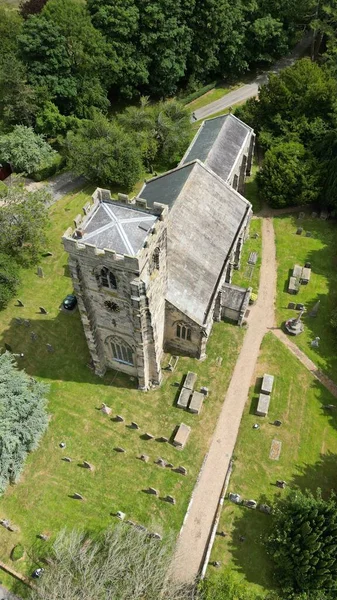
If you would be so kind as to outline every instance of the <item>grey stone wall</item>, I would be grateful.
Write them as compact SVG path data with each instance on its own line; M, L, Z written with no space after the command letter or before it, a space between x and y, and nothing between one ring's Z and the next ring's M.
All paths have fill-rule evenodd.
M200 358L201 353L202 329L199 325L190 319L178 309L170 303L166 301L165 320L165 351L180 355L185 355L197 358ZM189 341L177 337L177 324L184 324L191 329L191 340Z

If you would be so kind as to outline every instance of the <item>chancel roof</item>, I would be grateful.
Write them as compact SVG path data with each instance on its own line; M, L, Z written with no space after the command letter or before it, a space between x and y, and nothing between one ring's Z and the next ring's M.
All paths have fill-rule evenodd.
M180 166L196 159L200 160L226 181L229 177L234 166L248 137L252 134L252 129L232 114L225 115L204 121L189 147L182 160Z
M83 229L82 241L85 243L90 243L101 249L111 249L118 253L135 256L142 247L148 234L156 221L157 217L153 215L108 201L102 201L96 208L90 216L89 220L83 224L82 231Z

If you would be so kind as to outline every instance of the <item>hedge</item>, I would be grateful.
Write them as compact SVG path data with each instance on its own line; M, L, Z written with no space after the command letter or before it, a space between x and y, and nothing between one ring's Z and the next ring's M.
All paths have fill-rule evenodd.
M42 167L38 170L30 175L33 180L37 182L42 181L52 176L58 172L64 167L66 163L66 159L58 153L54 156L52 163L44 167Z
M217 82L215 81L201 88L185 97L180 100L183 105L189 104L191 102L202 96L209 91L215 88L217 84Z

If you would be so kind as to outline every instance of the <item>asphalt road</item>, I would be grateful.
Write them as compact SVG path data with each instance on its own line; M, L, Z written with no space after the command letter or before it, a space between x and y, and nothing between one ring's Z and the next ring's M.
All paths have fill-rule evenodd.
M258 91L260 86L267 83L270 73L277 73L284 68L291 65L304 55L305 52L311 43L311 35L306 35L296 47L290 56L281 59L267 70L256 77L251 83L244 85L236 90L225 95L221 98L197 110L193 113L196 118L192 120L201 120L225 109L247 100L258 95Z

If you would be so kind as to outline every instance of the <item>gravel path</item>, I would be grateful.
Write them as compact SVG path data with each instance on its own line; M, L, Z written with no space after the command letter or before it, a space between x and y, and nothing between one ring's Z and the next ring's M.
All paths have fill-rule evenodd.
M274 306L276 286L276 262L274 232L272 219L264 218L262 225L262 259L259 291L257 303L253 306L248 319L249 325L232 377L216 427L209 450L193 494L193 499L188 511L184 524L177 542L176 551L172 567L175 578L179 581L190 582L198 575L207 544L220 495L223 484L236 441L242 415L247 398L260 348L263 337L268 329L274 328Z
M337 398L337 385L321 371L319 369L307 355L301 351L295 343L280 329L274 329L273 332L274 334L300 361L312 374L317 379L328 389L333 396Z

